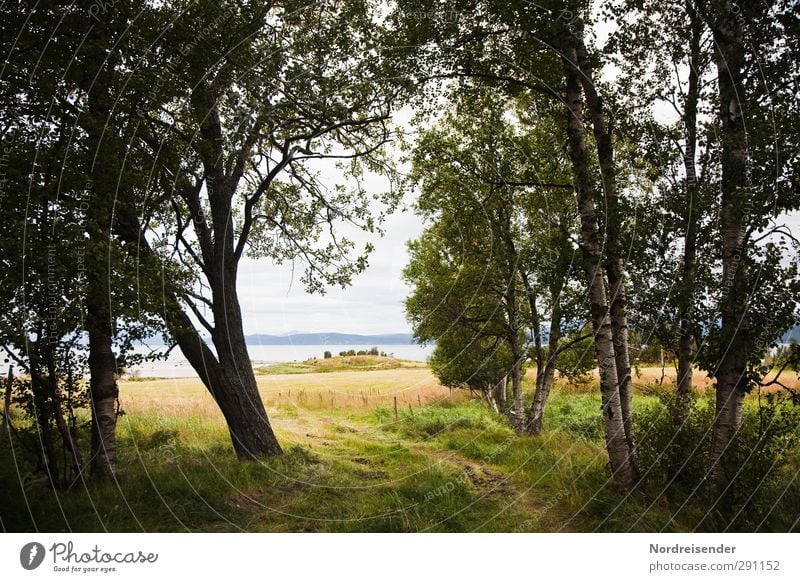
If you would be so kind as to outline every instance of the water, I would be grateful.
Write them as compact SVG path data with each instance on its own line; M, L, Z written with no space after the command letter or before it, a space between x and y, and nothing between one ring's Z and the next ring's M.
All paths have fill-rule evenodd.
M374 345L249 345L248 350L254 366L281 362L304 361L313 357L322 359L325 351L329 351L336 357L340 352L350 350L369 350ZM146 362L129 370L129 374L141 377L161 377L170 378L195 377L196 373L177 347L170 354L166 361ZM400 359L425 361L434 349L433 345L425 346L401 344L393 345L377 346L380 351Z

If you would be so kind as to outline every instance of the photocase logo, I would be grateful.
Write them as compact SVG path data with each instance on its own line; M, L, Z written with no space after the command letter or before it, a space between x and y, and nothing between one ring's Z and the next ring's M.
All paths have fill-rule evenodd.
M35 542L30 542L23 546L20 552L20 562L23 568L27 570L33 570L40 566L45 557L45 549L42 544Z

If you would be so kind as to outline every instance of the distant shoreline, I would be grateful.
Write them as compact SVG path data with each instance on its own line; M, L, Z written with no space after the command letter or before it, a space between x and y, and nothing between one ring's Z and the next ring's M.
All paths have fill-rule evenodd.
M337 345L331 344L247 344L252 367L279 363L302 362L312 358L323 359L326 351L330 351L332 356L337 356L342 352L351 350L360 351L377 347L379 351L398 359L425 362L434 349L434 345L426 346L412 343L408 344L392 344L373 342L358 344L350 343ZM145 377L194 377L196 373L179 349L175 348L166 360L143 362L137 366L132 366L128 373ZM157 346L150 346L151 350Z
M328 333L299 333L280 336L265 334L252 334L244 337L248 346L255 345L324 345L339 346L347 344L365 345L369 344L380 345L414 345L413 336L409 333L403 333L372 335L349 334L334 332Z

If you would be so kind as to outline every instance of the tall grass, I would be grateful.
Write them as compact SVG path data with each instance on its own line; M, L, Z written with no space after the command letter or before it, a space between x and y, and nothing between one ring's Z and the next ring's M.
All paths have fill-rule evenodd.
M629 496L612 487L599 417L601 399L594 389L559 383L553 391L541 437L514 435L506 419L460 393L451 401L448 391L428 384L427 370L395 370L395 386L406 384L402 391L391 391L388 372L332 374L328 390L349 404L330 403L329 393L311 383L262 387L277 434L286 452L282 456L254 462L236 461L225 425L210 398L197 385L141 383L127 385L126 415L119 420L119 475L114 481L80 483L70 492L58 493L44 487L28 454L6 438L0 438L0 528L4 531L481 531L670 531L723 529L719 521L698 519L697 505L682 505L681 490L663 491L651 484L665 483L667 467L654 461L671 429L664 399L671 391L665 386L640 392L634 400L645 487ZM741 442L765 454L787 445L781 468L769 485L774 505L771 514L791 517L798 507L797 487L789 487L781 498L776 492L791 482L791 468L799 466L797 443L790 443L774 431L767 443L750 431ZM753 398L748 398L746 427L765 420ZM768 422L787 428L794 417L784 410ZM707 426L706 409L697 401L696 426ZM756 529L755 521L738 520L736 529ZM764 516L766 502L751 503ZM351 383L353 374L365 379L361 385ZM394 396L401 398L395 411Z

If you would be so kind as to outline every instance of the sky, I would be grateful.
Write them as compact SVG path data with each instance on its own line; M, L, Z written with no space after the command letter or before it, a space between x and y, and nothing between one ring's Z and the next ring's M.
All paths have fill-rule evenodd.
M374 334L411 332L410 327L405 318L403 303L410 290L402 281L401 273L408 260L405 242L418 237L423 228L421 219L410 210L400 209L388 218L384 225L385 235L381 238L373 234L370 239L375 247L366 270L354 278L352 285L345 289L331 288L323 295L306 293L300 280L302 265L297 265L293 281L290 265L275 266L266 260L245 260L240 264L238 288L244 319L245 333L285 334L293 331Z

